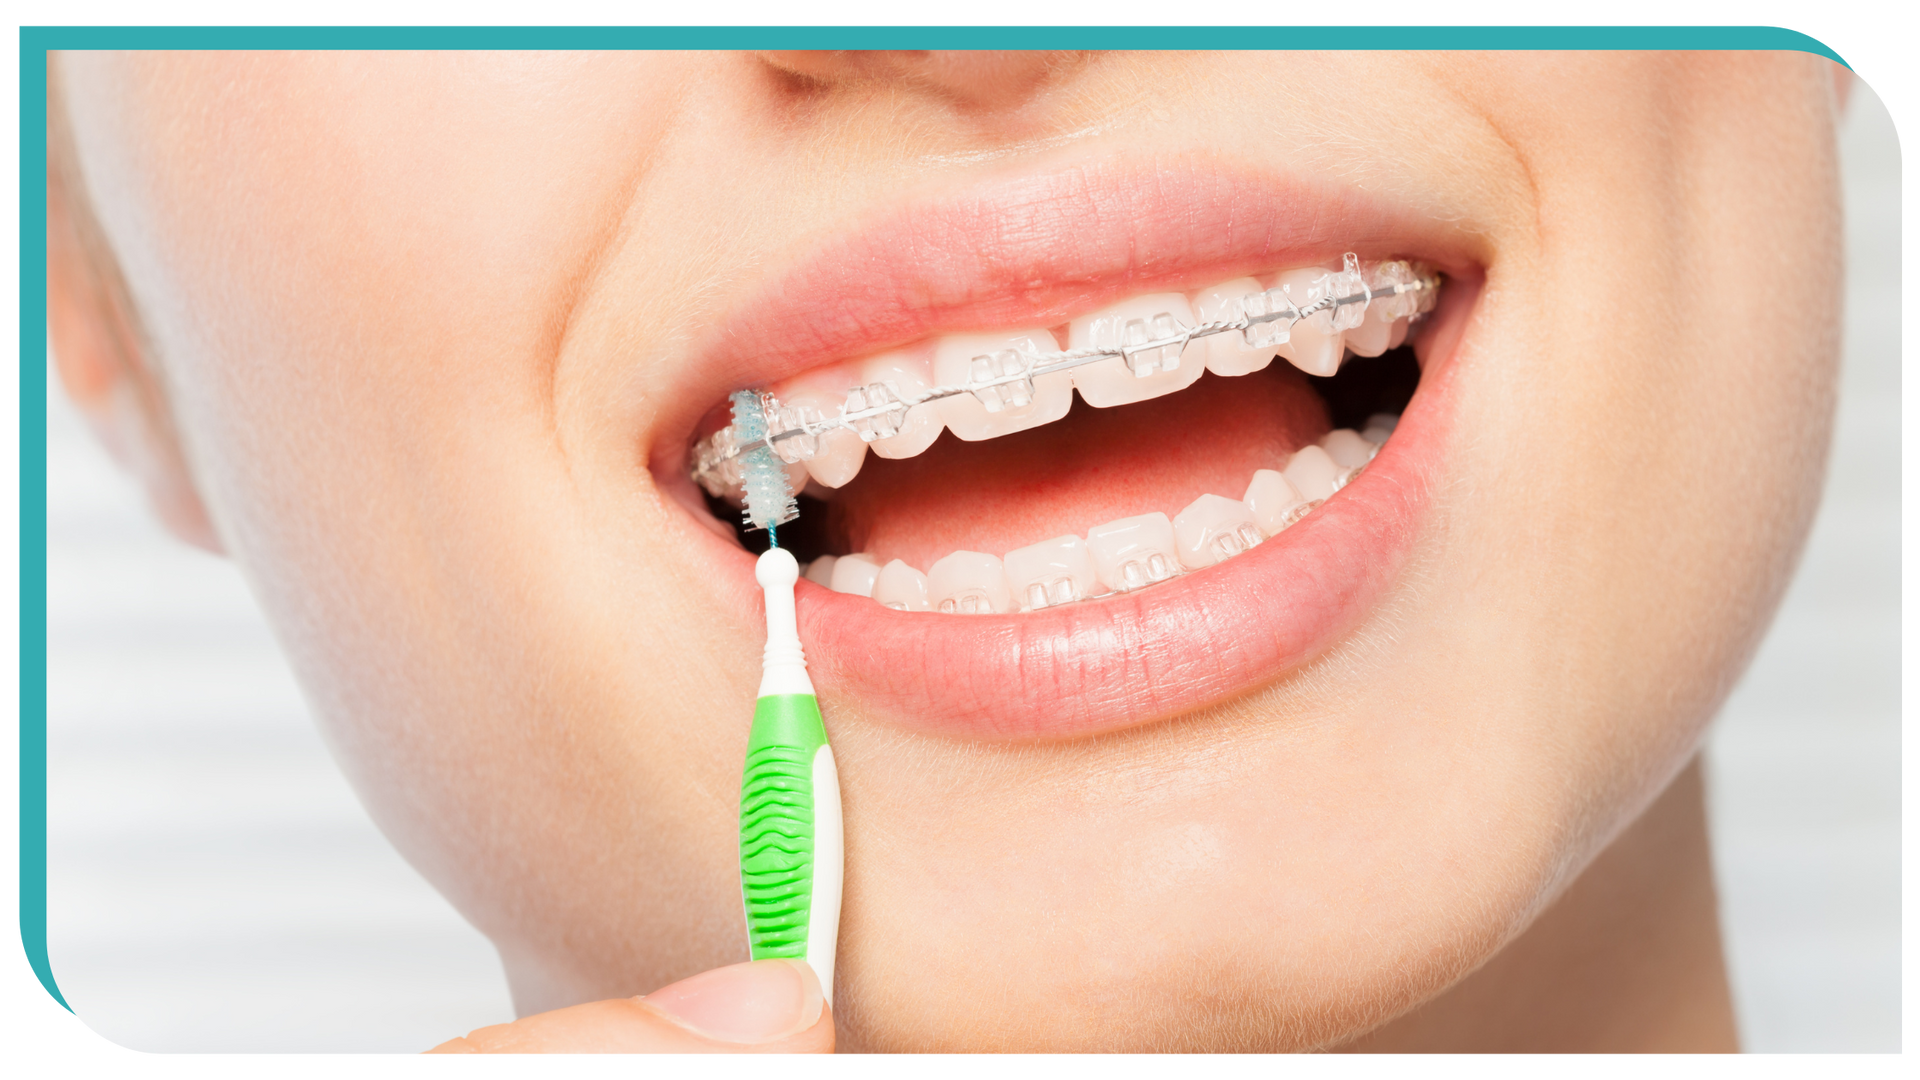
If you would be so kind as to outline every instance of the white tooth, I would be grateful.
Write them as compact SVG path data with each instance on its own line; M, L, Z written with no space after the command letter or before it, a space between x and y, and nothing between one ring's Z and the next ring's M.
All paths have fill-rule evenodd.
M900 560L896 559L891 561L880 571L873 588L872 599L891 609L909 611L930 611L928 576Z
M806 579L824 587L831 588L833 566L837 560L837 556L827 555L815 559L809 566L805 575Z
M1337 464L1348 469L1360 467L1370 461L1376 448L1374 444L1350 429L1336 429L1323 438L1320 444Z
M1205 370L1205 357L1198 348L1184 351L1178 344L1135 354L1132 365L1123 357L1106 359L1072 369L1073 384L1087 403L1096 407L1109 407L1140 401L1178 391L1193 383ZM1183 294L1163 293L1136 297L1070 322L1068 349L1112 348L1170 337L1195 324L1194 313Z
M1342 334L1332 329L1332 312L1323 310L1293 324L1288 342L1278 348L1279 353L1300 369L1312 375L1329 376L1337 372L1343 351ZM1302 268L1283 272L1279 276L1275 287L1284 288L1296 307L1304 308L1324 295L1331 275L1328 271L1314 268Z
M1169 578L1180 570L1172 523L1163 512L1116 520L1096 527L1088 533L1087 544L1100 582L1112 591L1123 592Z
M1320 446L1308 445L1295 453L1283 471L1286 479L1308 502L1317 503L1330 497L1337 488L1337 479L1343 471Z
M1173 519L1172 525L1181 562L1189 570L1203 569L1241 553L1260 542L1264 538L1249 507L1245 502L1207 493L1198 498Z
M1076 535L1068 535L1009 552L1004 559L1004 568L1015 600L1023 609L1033 610L1082 599L1095 591L1096 573L1086 542Z
M838 488L850 481L859 471L864 461L867 446L856 434L846 429L836 429L820 435L819 449L813 458L807 461L807 472L813 480L828 488Z
M1388 344L1389 349L1399 348L1407 338L1410 326L1410 319L1402 318L1394 321Z
M1239 376L1263 369L1270 364L1276 353L1275 347L1251 348L1241 332L1227 332L1212 335L1200 340L1205 352L1205 369L1221 376ZM1244 313L1240 303L1247 295L1263 291L1256 279L1248 277L1237 279L1199 291L1194 298L1195 316L1202 323L1239 319Z
M1380 413L1371 415L1366 421L1366 425L1362 432L1362 437L1377 445L1384 444L1395 430L1399 417L1393 414Z
M871 556L863 553L838 558L833 567L830 587L833 591L871 597L880 567Z
M1308 502L1279 471L1262 469L1256 471L1243 500L1252 513L1255 523L1266 536L1273 536L1294 523L1308 511Z
M886 385L902 397L918 396L933 386L931 350L923 348L891 352L872 357L860 365L859 378L863 385L878 383ZM936 404L930 402L915 407L908 411L896 434L890 437L877 438L868 445L874 454L884 458L904 458L919 455L936 441L945 427Z
M1381 320L1370 311L1361 324L1344 332L1344 346L1358 356L1367 357L1379 356L1389 348L1395 322Z
M938 415L957 438L969 441L988 439L1049 423L1066 415L1072 404L1072 380L1069 372L1063 371L1037 377L1028 383L946 398L938 402ZM933 379L940 386L968 385L974 371L984 369L996 375L1005 371L1018 350L1033 355L1056 352L1060 346L1045 329L998 335L953 335L940 339L934 347Z
M1012 609L1010 586L1001 560L989 554L966 551L957 551L933 563L928 572L928 597L935 610L950 614L972 614L1005 613Z
M857 368L849 364L837 364L808 372L774 385L769 391L777 400L783 412L798 416L831 417L837 414L846 397L846 390L853 385L858 376ZM808 476L826 488L839 488L859 473L867 447L855 432L842 428L836 428L813 439L812 453L804 459L804 473L794 491L801 490ZM782 446L799 446L794 440L787 440Z

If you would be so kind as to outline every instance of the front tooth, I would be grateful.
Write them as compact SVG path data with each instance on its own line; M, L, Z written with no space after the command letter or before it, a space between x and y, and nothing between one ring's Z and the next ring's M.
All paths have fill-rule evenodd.
M1004 559L1004 569L1015 599L1026 611L1081 600L1095 591L1096 573L1086 542L1076 535L1068 535L1008 552Z
M901 560L894 559L881 569L873 587L872 599L889 608L906 611L929 611L929 577Z
M1275 347L1249 347L1242 332L1225 332L1211 335L1203 340L1206 370L1222 376L1240 376L1264 369L1276 355ZM1254 278L1235 279L1197 292L1194 305L1196 317L1202 323L1240 319L1245 314L1241 302L1249 295L1261 292L1262 288Z
M806 579L824 587L831 588L833 566L837 561L837 556L825 555L814 560L809 566L805 575Z
M1205 358L1196 350L1185 356L1185 341L1133 354L1102 360L1072 369L1073 383L1084 400L1094 407L1111 407L1157 397L1183 389L1195 381L1205 369ZM1183 294L1169 293L1136 297L1070 322L1068 350L1115 348L1169 338L1195 325L1194 313Z
M937 413L949 429L961 440L979 441L1043 425L1065 416L1071 407L1073 382L1069 371L1060 371L998 387L941 399ZM1058 344L1045 329L1001 335L954 335L941 339L934 348L933 378L941 386L967 386L977 374L987 378L1018 370L1022 353L1028 356L1057 352Z
M1113 591L1124 592L1167 579L1179 571L1176 540L1171 522L1163 512L1116 520L1089 530L1087 544L1099 581Z
M871 555L862 553L838 558L833 567L830 587L833 591L871 597L880 568Z
M1362 467L1370 461L1376 449L1376 445L1350 429L1336 429L1323 438L1320 444L1337 464L1348 469Z
M1001 560L989 554L966 551L957 551L933 563L927 574L929 600L936 610L949 614L972 614L1005 613L1012 609L1010 586Z
M1255 523L1265 535L1271 537L1298 521L1309 509L1308 501L1278 470L1262 469L1256 471L1243 500L1252 513Z
M1173 519L1172 526L1181 562L1189 570L1204 569L1241 553L1264 539L1252 512L1245 502L1207 493L1198 498Z
M1317 503L1330 497L1337 488L1337 479L1343 471L1320 446L1308 445L1295 453L1283 471L1285 478L1309 503Z
M887 386L899 397L918 397L934 386L930 350L924 348L896 351L872 357L859 366L859 377L863 386L877 383ZM874 454L884 458L905 458L921 454L936 440L945 428L936 403L928 402L914 407L907 412L895 435L877 438L868 445Z
M1342 334L1332 328L1333 316L1331 311L1323 310L1293 324L1288 341L1279 347L1279 353L1300 369L1311 375L1330 376L1337 372L1343 351ZM1275 287L1284 289L1296 307L1303 308L1325 295L1333 277L1328 271L1312 268L1303 268L1282 272Z

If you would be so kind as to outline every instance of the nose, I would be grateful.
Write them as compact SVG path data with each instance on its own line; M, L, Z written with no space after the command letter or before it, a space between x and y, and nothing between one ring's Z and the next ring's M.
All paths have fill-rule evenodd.
M971 110L997 110L1018 107L1042 87L1080 63L1085 53L1057 51L793 51L764 51L760 57L771 66L810 82L831 85L852 85L862 83L892 83L948 100L960 108Z

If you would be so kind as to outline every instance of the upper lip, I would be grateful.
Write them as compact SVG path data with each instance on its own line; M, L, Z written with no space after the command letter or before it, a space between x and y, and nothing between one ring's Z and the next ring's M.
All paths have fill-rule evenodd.
M685 471L693 426L726 394L944 331L1049 326L1130 295L1195 288L1250 273L1321 263L1351 249L1366 258L1417 257L1455 278L1477 276L1478 239L1458 221L1409 212L1376 194L1318 179L1241 168L1192 155L1104 159L1036 173L991 177L954 196L906 206L814 244L746 290L691 345L688 361L654 373L651 457L657 480L694 508L700 505ZM1078 734L1135 723L1242 692L1307 659L1369 608L1410 547L1447 426L1442 409L1412 409L1369 472L1320 513L1243 557L1196 577L1115 601L1013 617L909 615L803 584L799 602L803 633L824 700L846 693L904 724L961 735L1048 736ZM708 531L688 530L728 604L752 596L752 561ZM1299 590L1296 603L1257 595L1260 576L1278 574Z

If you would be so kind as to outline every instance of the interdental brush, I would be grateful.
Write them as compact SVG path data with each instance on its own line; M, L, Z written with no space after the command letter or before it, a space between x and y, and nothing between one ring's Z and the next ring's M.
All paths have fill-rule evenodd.
M784 466L764 443L741 454L747 523L767 529L772 546L758 560L755 576L764 593L767 633L761 680L743 772L740 807L740 869L751 957L803 959L814 969L828 1004L832 1003L834 965L844 866L840 793L834 760L798 636L794 592L800 569L792 553L777 546L776 525L794 516L794 503ZM734 425L748 445L766 439L765 404L758 394L744 391L733 396Z

